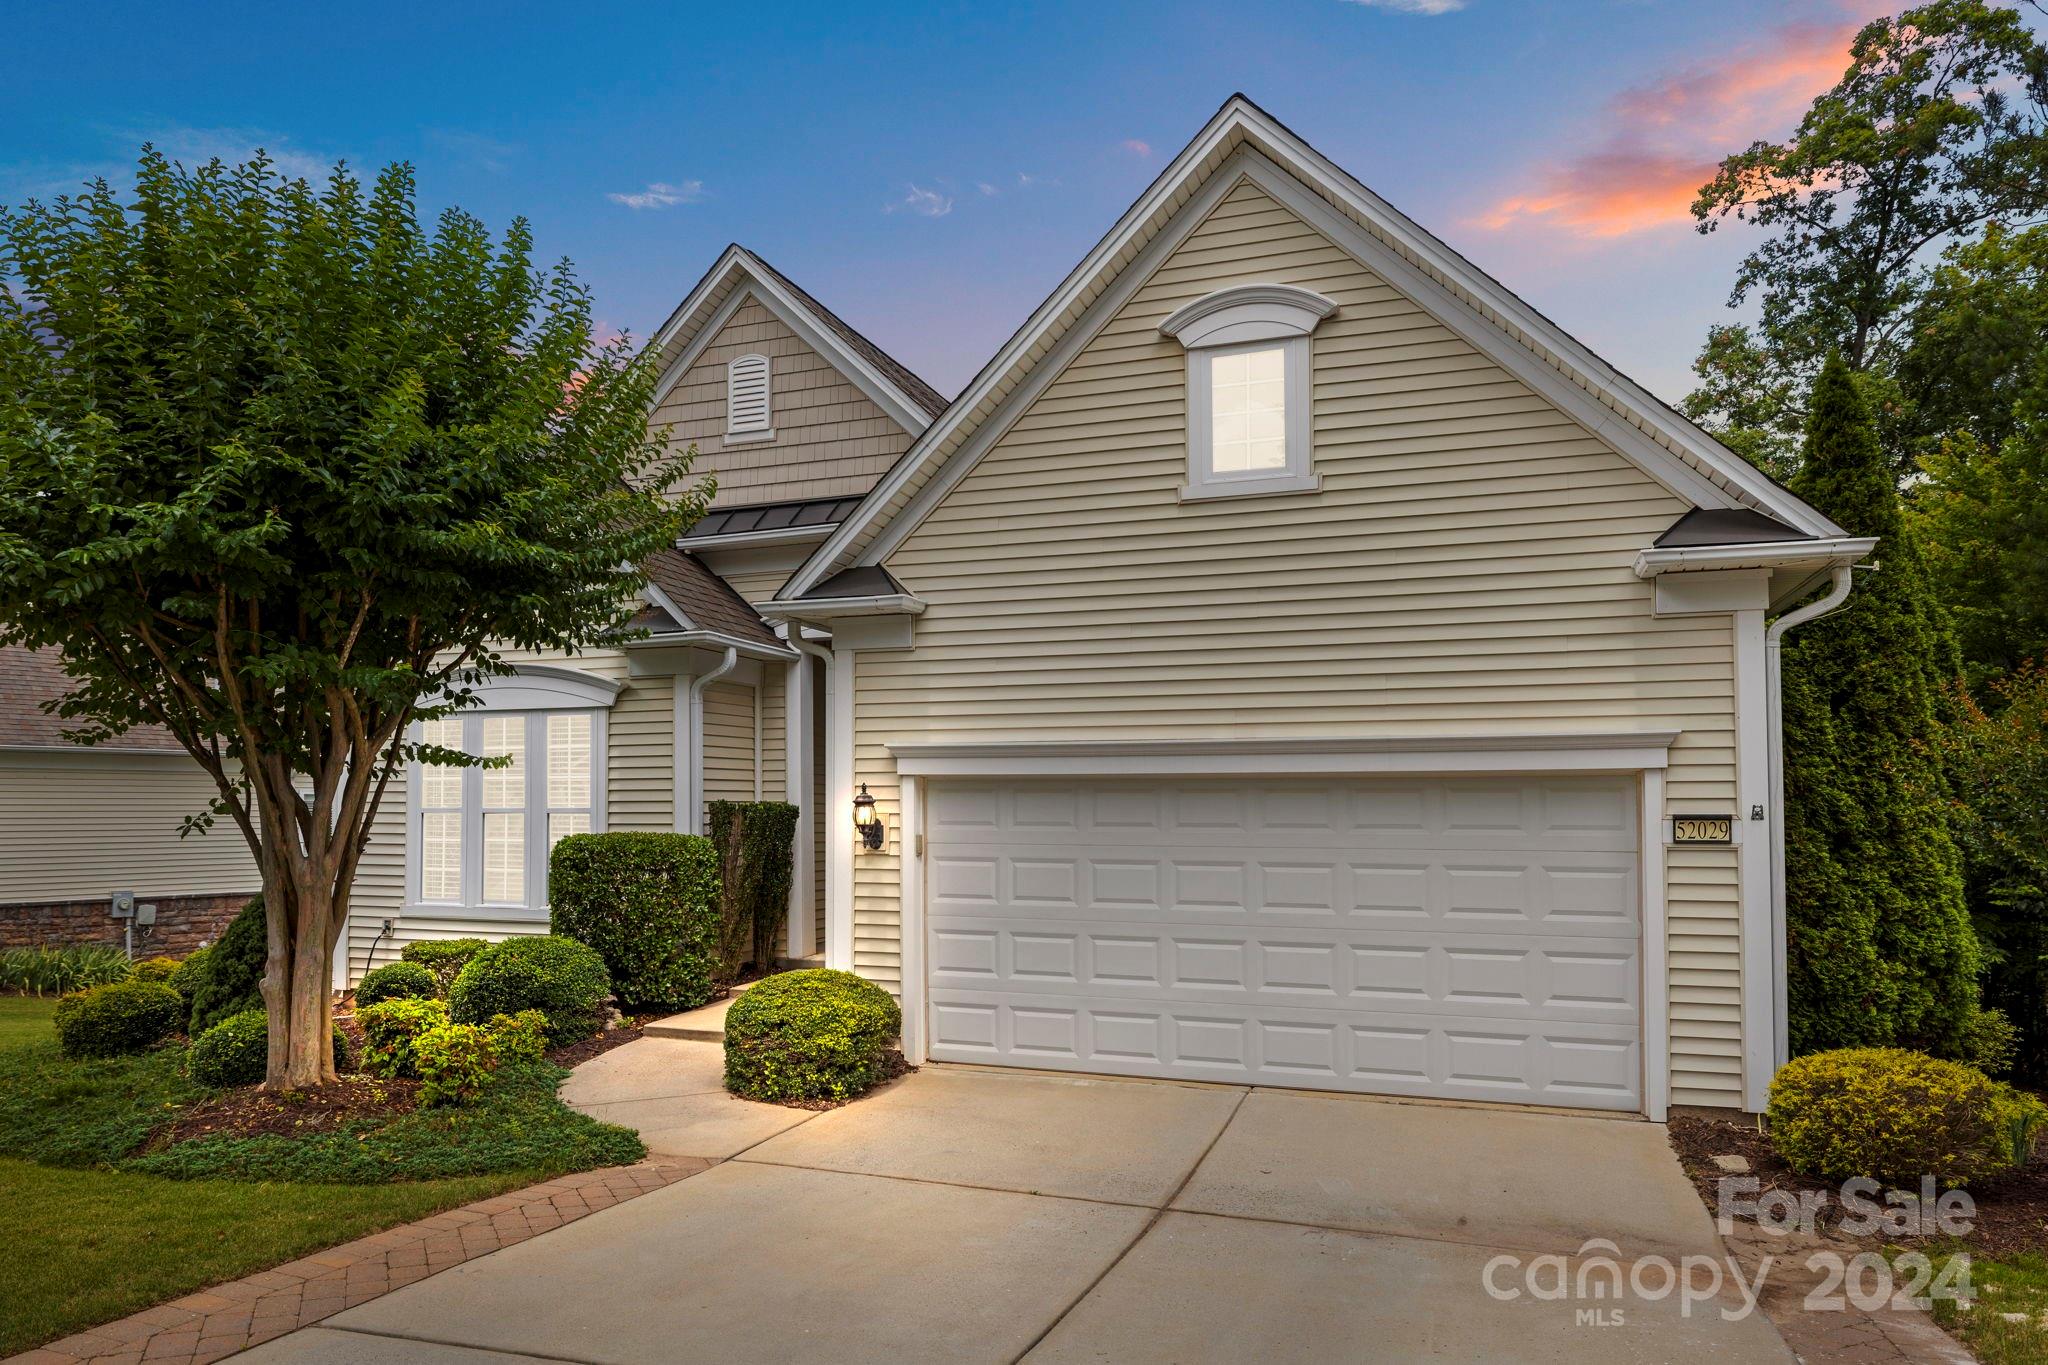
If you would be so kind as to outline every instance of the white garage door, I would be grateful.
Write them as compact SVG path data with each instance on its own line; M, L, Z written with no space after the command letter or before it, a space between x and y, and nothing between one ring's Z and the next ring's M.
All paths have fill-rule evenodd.
M1632 1110L1641 1108L1641 989L1636 796L1623 778L1520 778L934 782L928 800L929 1052L940 1060L1316 1088Z

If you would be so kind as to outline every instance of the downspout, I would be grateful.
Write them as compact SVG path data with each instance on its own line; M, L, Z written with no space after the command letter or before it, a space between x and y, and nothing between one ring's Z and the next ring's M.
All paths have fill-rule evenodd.
M1773 943L1773 1069L1789 1060L1789 1013L1785 809L1786 800L1782 703L1782 637L1792 629L1839 609L1851 591L1853 572L1848 564L1833 567L1831 588L1824 596L1781 617L1767 628L1765 642L1767 695L1769 794L1771 802L1770 900Z
M763 799L763 704L764 680L756 683L754 689L753 728L753 800L759 804Z
M688 757L688 832L704 834L704 823L703 700L704 692L709 686L734 671L738 661L738 649L729 646L725 650L722 662L711 672L692 679L688 691L687 723Z

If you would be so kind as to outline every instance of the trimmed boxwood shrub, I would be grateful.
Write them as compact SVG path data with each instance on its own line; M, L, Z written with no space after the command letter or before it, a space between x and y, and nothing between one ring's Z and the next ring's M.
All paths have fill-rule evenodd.
M1795 1170L1836 1181L1864 1175L1897 1186L1916 1186L1923 1175L1932 1175L1943 1186L1961 1185L2000 1173L2026 1158L2033 1130L2048 1114L2040 1101L1991 1080L1972 1067L1901 1049L1857 1048L1820 1052L1797 1058L1781 1068L1772 1082L1768 1117L1773 1147Z
M132 979L171 985L181 967L179 960L166 956L157 956L134 963Z
M195 1037L225 1019L252 1009L265 1008L260 988L268 953L267 921L261 896L249 901L206 953L204 965L196 977L191 994L191 1014L186 1032Z
M387 1000L401 998L436 998L440 993L439 984L433 972L423 965L398 960L369 971L356 986L355 999L358 1008L364 1008Z
M736 977L743 955L750 947L753 961L766 968L782 955L780 940L787 913L792 878L794 837L799 810L795 805L779 802L715 802L708 805L707 828L718 851L721 895L722 955L725 981Z
M595 950L571 937L549 935L513 938L494 944L471 960L458 975L450 992L449 1011L455 1023L487 1024L493 1016L537 1008L547 1017L549 1041L556 1045L585 1038L599 1031L611 985L605 963Z
M722 984L717 978L719 878L716 853L709 840L697 836L649 832L622 832L569 836L555 845L550 858L549 886L551 930L595 948L609 973L613 989L628 1006L689 1009L709 1001Z
M466 937L446 940L422 940L409 943L401 950L401 960L424 967L433 973L438 983L436 993L445 997L456 976L467 962L490 945L482 938Z
M900 1032L901 1016L897 1002L882 988L851 973L826 969L807 969L768 977L754 985L732 1003L725 1020L725 1085L731 1093L755 1100L840 1100L860 1094L885 1077L890 1044Z
M188 1070L195 1081L216 1089L255 1084L264 1080L267 1071L268 1049L267 1015L261 1009L238 1014L210 1028L192 1042L188 1055ZM337 1027L332 1039L336 1070L346 1067L346 1039Z
M210 963L213 947L199 948L180 963L177 971L168 982L184 1000L189 1014L192 1003L199 988L210 970Z
M361 1067L371 1074L389 1078L414 1078L418 1075L415 1051L417 1039L428 1030L450 1022L448 1006L437 999L396 998L360 1010L355 1017L366 1037Z
M55 1031L64 1054L76 1058L108 1057L141 1052L177 1032L183 1019L183 1002L173 989L159 982L130 981L112 983L61 996L54 1013Z

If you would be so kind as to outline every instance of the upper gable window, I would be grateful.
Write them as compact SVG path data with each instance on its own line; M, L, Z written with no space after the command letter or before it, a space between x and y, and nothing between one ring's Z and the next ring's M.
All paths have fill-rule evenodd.
M1311 337L1315 327L1335 310L1335 302L1311 291L1279 284L1248 284L1215 292L1176 311L1159 326L1162 333L1180 341L1187 354L1188 478L1180 493L1186 499L1312 491L1321 485L1313 466Z
M728 441L738 436L752 441L773 438L770 361L764 354L747 354L735 358L727 365L727 419L725 435Z

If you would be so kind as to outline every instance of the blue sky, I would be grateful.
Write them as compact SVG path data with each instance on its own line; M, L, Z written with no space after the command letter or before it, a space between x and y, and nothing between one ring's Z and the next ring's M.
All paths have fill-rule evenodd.
M544 254L572 257L609 325L644 337L730 240L751 246L949 395L963 384L1223 101L1238 89L1660 395L1682 395L1692 354L1722 305L1747 229L1696 236L1683 205L1717 155L1788 131L1811 96L1834 80L1855 23L1887 8L1875 0L1304 0L1284 4L728 6L302 5L15 3L0 95L0 203L56 194L95 174L121 175L144 139L188 160L267 147L293 169L414 161L428 209L455 202L496 224L526 214Z

